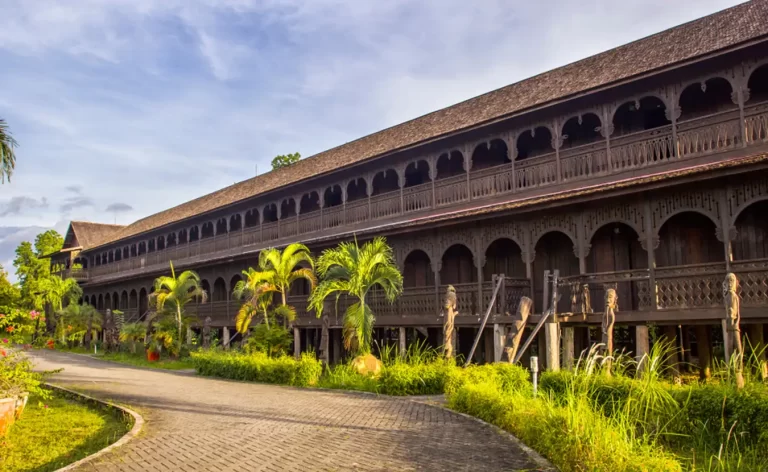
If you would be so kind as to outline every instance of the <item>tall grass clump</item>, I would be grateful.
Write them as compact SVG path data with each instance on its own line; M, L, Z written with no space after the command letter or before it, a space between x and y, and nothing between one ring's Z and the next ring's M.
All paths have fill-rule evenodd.
M255 352L250 354L210 350L191 353L192 361L198 374L233 379L294 386L308 387L317 385L322 373L322 363L316 359L314 353L304 353L298 361L290 356L270 357L262 352Z

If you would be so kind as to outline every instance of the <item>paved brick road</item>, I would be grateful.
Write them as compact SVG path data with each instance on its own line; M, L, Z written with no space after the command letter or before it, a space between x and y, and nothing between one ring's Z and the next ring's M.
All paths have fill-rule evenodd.
M51 381L99 398L111 400L137 409L147 421L141 434L126 445L82 468L86 470L111 471L198 470L330 471L449 470L537 470L541 465L509 438L482 424L440 408L404 399L226 381L122 366L79 355L51 352L35 353L39 368L48 370L63 367L64 371L54 376Z

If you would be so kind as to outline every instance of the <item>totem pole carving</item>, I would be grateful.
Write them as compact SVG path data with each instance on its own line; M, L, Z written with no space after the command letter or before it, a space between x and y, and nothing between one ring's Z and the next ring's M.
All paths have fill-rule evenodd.
M112 332L114 328L114 323L113 319L112 310L107 309L105 313L104 325L103 326L104 350L109 352L112 348L113 337Z
M611 366L611 361L610 357L613 353L613 330L615 322L615 314L618 310L618 302L616 290L612 288L607 288L605 292L605 304L602 322L602 342L604 345L604 352L606 356L606 362L607 370L610 374Z
M582 313L594 313L591 304L591 297L590 292L589 285L585 283L582 286L581 296L580 300L581 304L581 309Z
M735 372L737 388L744 388L743 367L743 347L741 339L740 316L740 301L737 293L739 282L735 274L728 272L723 283L723 297L726 313L727 338L726 343L731 346L731 359L730 364Z
M445 316L444 327L444 353L446 358L450 359L454 357L453 350L454 323L457 313L457 298L455 289L451 284L447 288L444 300L444 312Z
M329 337L330 319L327 313L321 317L322 327L320 345L320 359L324 361L327 366L330 360L329 343Z
M506 336L505 345L502 355L502 362L513 363L516 356L533 302L531 298L524 296L520 299L513 323Z
M207 316L204 320L203 324L202 333L202 346L206 349L211 347L211 327L210 325L212 320L210 316Z

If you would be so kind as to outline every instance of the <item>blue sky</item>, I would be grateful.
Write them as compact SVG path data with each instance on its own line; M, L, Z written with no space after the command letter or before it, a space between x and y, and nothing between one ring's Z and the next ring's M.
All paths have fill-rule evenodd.
M738 3L724 0L606 0L521 2L505 0L368 1L364 0L2 0L3 30L0 34L0 117L7 120L19 145L12 183L0 186L0 263L10 272L14 247L46 227L63 232L71 219L125 224L254 175L255 170L266 172L274 155L298 151L305 157L417 116Z

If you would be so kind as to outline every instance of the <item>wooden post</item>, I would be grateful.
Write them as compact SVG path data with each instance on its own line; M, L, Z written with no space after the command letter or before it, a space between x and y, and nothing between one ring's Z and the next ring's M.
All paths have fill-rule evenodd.
M496 323L493 327L493 345L494 353L493 362L499 362L501 361L504 345L506 338L505 328L503 325Z
M294 326L293 331L294 329L294 356L296 359L300 359L301 355L301 347L300 332L299 328Z
M635 357L637 364L638 373L642 371L644 365L647 361L647 356L650 350L648 326L644 324L635 326L635 344L636 348Z
M705 380L711 378L711 369L712 363L710 339L709 332L711 326L703 325L697 325L695 328L695 332L698 354L698 361L701 379Z
M555 322L546 322L544 325L543 330L545 334L545 346L547 369L551 371L556 371L560 370L560 348L559 323Z
M406 328L404 327L400 327L398 328L399 332L399 353L401 357L405 357L407 351L406 340Z
M675 325L664 326L664 334L668 342L672 343L673 351L670 355L668 361L668 367L670 368L670 372L674 378L679 378L680 373L679 370L679 352L677 338L677 331L678 327Z
M575 350L574 337L574 327L563 327L562 330L563 356L563 367L568 370L573 369L574 365Z
M649 297L652 311L656 311L658 308L657 288L655 278L655 253L656 239L652 224L652 213L650 201L646 199L644 206L644 213L646 238L645 243L646 248L649 274L648 288L649 292Z
M223 326L222 340L223 347L228 350L230 347L230 335L229 328L225 326L224 328Z
M341 362L341 337L342 333L341 330L330 330L331 335L333 339L333 363L335 364Z
M721 322L721 326L723 335L724 345L724 351L725 359L726 363L729 363L733 347L731 337L728 328L727 324L727 320L723 319Z

